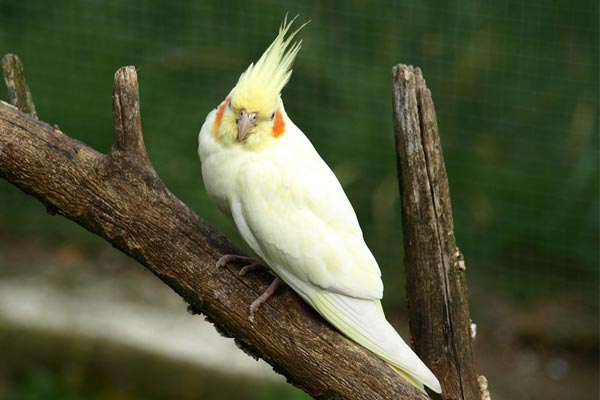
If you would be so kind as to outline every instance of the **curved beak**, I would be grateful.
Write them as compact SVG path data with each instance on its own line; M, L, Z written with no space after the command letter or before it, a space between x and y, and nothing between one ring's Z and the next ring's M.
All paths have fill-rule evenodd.
M237 138L238 142L243 142L247 137L251 129L256 126L257 114L255 113L249 113L244 109L242 109L237 120L238 133Z

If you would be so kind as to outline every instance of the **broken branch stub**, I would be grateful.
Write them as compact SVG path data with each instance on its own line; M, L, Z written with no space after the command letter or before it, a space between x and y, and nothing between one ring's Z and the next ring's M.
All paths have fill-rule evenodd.
M120 68L115 74L114 82L113 101L114 140L111 152L125 152L138 157L147 161L147 156L142 131L139 101L139 90L136 69L132 66Z
M32 99L31 92L25 78L23 66L19 57L14 54L6 54L1 60L4 78L7 89L10 102L22 111L34 118L38 118L37 113Z
M416 351L439 379L443 389L442 398L457 400L479 400L479 392L471 345L470 325L465 274L462 257L455 241L448 183L439 136L435 111L431 95L419 68L403 65L393 67L393 106L398 175L402 207L402 221L405 259L406 281L411 333Z

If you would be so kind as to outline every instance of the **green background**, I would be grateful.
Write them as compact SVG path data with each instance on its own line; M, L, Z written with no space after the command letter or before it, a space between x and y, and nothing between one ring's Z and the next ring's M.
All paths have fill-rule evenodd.
M572 2L487 2L378 4L334 3L300 6L271 2L207 3L159 2L37 2L0 3L0 49L21 55L41 120L58 124L63 131L106 153L112 141L111 91L113 73L123 64L138 67L144 133L149 155L166 185L184 202L224 231L229 224L215 211L203 190L196 151L198 131L207 113L221 101L250 62L256 60L271 41L286 11L312 21L301 34L304 43L290 83L283 93L286 109L340 178L364 228L366 238L387 276L401 273L401 232L391 113L391 67L398 62L420 66L433 93L451 188L457 237L472 277L489 276L519 293L582 290L594 293L598 282L598 44L597 5L583 2L576 8ZM39 205L2 182L1 230L14 236L46 235L53 240L87 240L77 228L40 215Z
M198 132L207 113L225 97L249 63L256 60L273 39L285 12L311 22L300 34L303 41L291 81L282 93L288 115L302 129L340 179L358 215L367 242L380 263L386 287L385 306L400 307L404 300L401 223L391 116L391 67L399 62L420 66L433 95L450 184L457 242L465 256L470 287L473 292L491 290L521 304L557 296L571 296L598 316L598 179L598 3L593 1L457 1L351 2L235 1L231 2L99 1L0 1L0 52L14 52L22 58L40 119L60 126L62 131L105 153L112 143L111 97L114 71L127 64L138 68L144 136L150 159L167 187L201 216L239 243L230 225L211 204L203 188L196 150ZM109 246L62 217L49 218L40 204L2 180L0 187L0 248L35 238L53 246L66 242L82 246L92 256Z

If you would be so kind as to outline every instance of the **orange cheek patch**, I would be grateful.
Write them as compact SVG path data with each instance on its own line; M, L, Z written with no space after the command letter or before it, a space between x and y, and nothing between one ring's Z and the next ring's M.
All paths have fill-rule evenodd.
M228 96L222 104L218 107L213 126L212 130L212 134L216 141L218 138L218 130L220 126L224 112L230 101L229 97Z
M285 131L285 124L281 111L277 111L275 115L275 116L272 129L272 133L273 137L277 138L282 135Z

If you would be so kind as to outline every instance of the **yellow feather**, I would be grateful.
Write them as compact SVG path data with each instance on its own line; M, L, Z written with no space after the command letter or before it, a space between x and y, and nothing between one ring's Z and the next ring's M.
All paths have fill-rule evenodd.
M411 384L417 388L419 390L425 394L427 394L427 392L426 392L423 384L415 379L415 378L399 368L390 363L387 363L394 371L400 375Z
M286 16L276 38L255 64L251 64L240 77L232 93L232 106L236 109L246 108L247 112L257 112L261 118L269 118L276 108L281 91L291 77L293 62L301 46L301 41L292 44L292 39L306 24L306 23L286 37L291 26L297 17L288 22Z

